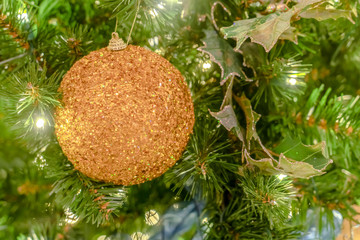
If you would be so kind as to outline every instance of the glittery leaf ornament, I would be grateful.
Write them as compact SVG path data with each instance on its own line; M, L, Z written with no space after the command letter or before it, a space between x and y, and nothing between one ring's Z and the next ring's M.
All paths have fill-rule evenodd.
M321 21L329 19L333 19L335 20L339 18L347 18L350 22L355 23L351 15L352 12L349 10L329 9L328 10L325 6L321 6L319 7L311 8L301 13L300 12L300 17L305 18L313 18L319 21Z
M63 97L63 108L57 108L55 130L60 146L67 157L73 164L75 169L94 179L121 185L130 185L142 183L160 176L180 158L186 146L195 121L193 105L189 89L180 72L164 58L142 47L129 45L125 49L118 51L112 51L106 48L94 51L77 62L72 67L66 74L60 87Z
M284 40L288 40L294 42L296 45L298 42L298 33L296 28L295 27L291 27L286 30L280 35L279 39Z
M257 76L257 70L263 66L264 64L268 64L268 62L265 50L259 45L255 43L250 42L247 42L243 43L240 49L240 51L243 57L243 64L244 66L252 69L253 71L254 76Z
M210 114L218 120L228 131L234 130L239 139L243 141L244 138L239 124L237 120L236 115L233 109L230 105L226 105L221 111L217 112L211 112L210 110Z
M252 42L258 43L263 46L267 53L269 52L283 33L290 28L290 21L305 8L315 3L322 2L322 0L303 0L289 10L285 12L278 12L264 16L255 18L236 21L229 27L224 27L220 29L224 33L225 37L232 38L236 39L237 44L235 49L239 49L246 39L250 38Z
M322 170L330 163L333 162L328 157L325 146L325 142L321 142L317 144L313 145L303 145L299 139L294 139L287 137L273 150L276 152L282 154L282 158L280 155L280 166L281 164L281 159L287 159L287 161L300 161L312 165L315 169Z
M250 141L253 139L258 140L259 138L256 131L256 124L259 119L260 119L260 115L253 111L252 108L250 100L243 93L241 97L234 96L236 101L237 101L244 112L245 113L246 123L246 139L248 146L250 145Z
M250 37L251 41L259 44L263 46L267 52L273 47L283 32L287 30L290 26L290 20L293 15L292 10L284 13L277 13L264 16L263 17L236 21L233 26L224 28L221 29L226 37L235 38L237 41L236 49L239 49L242 44L246 39Z
M299 178L307 178L324 174L325 168L333 161L327 157L325 150L325 143L321 143L313 146L306 146L302 144L300 140L296 140L289 138L285 138L281 144L273 150L279 154L268 150L262 143L256 131L256 124L261 116L252 110L251 102L244 94L240 97L232 95L243 111L246 119L246 130L240 125L229 98L229 89L232 93L231 88L228 88L226 95L223 102L229 104L221 107L221 111L217 112L209 112L212 116L219 120L222 125L229 131L234 131L242 143L242 155L243 159L248 164L244 165L251 168L255 166L264 174L284 174ZM259 154L252 156L250 154L254 147ZM232 87L232 82L228 85ZM242 168L240 168L240 173L242 172Z
M235 130L234 131L235 133L238 138L243 142L244 142L244 136L243 131L244 131L239 124L235 113L232 106L232 94L233 78L231 78L229 85L228 85L226 93L219 112L212 112L209 110L210 114L214 117L229 131Z
M258 160L253 159L248 155L248 160L250 165L256 166L262 171L269 174L285 174L293 177L300 178L308 178L321 175L325 173L324 171L328 165L332 163L332 159L329 159L325 151L325 144L324 142L314 145L307 146L302 144L300 140L296 140L289 137L286 137L279 146L274 149L274 151L279 152L279 160L275 161L270 158L266 158Z
M203 40L204 46L199 48L199 50L209 54L212 61L219 65L221 69L221 86L225 83L229 77L234 76L238 76L244 79L248 79L245 74L241 68L242 64L240 60L240 54L232 49L231 45L225 40L218 35L216 31L212 30L205 30L206 37Z

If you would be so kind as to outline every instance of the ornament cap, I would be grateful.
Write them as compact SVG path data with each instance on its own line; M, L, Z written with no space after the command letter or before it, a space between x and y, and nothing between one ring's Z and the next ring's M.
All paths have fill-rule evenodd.
M107 48L112 51L117 51L125 49L127 46L127 45L119 36L117 32L113 32L112 34L112 38L110 39L109 44Z

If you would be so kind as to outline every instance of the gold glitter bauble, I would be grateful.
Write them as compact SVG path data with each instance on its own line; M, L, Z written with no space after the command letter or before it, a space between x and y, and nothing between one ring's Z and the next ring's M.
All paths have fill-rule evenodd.
M141 47L129 45L126 49L119 51L111 51L105 48L92 52L74 64L66 74L59 89L63 95L63 108L57 108L55 131L60 145L64 153L73 164L75 168L91 178L122 185L130 185L142 183L160 176L180 158L186 146L195 121L193 105L189 89L180 72L164 58L152 52Z

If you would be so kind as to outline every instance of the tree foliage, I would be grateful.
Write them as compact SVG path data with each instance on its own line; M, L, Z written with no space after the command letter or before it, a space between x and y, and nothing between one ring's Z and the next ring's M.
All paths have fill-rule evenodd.
M359 142L360 117L359 93L360 19L358 2L346 0L336 1L328 0L283 1L211 0L194 1L154 0L94 0L75 1L45 0L1 0L0 5L0 189L0 239L101 239L104 235L111 239L249 239L297 239L307 232L307 215L318 211L317 222L318 236L325 229L332 229L331 236L335 239L334 214L335 210L348 219L355 215L352 205L359 204L360 153ZM195 108L196 122L187 147L178 163L162 176L150 182L128 187L107 184L93 180L76 171L61 150L54 134L54 107L61 107L61 96L58 90L63 75L78 60L90 52L105 47L114 31L125 41L150 49L170 61L183 75L190 89ZM160 215L158 224L152 225L145 219L150 209ZM180 222L175 214L187 220Z

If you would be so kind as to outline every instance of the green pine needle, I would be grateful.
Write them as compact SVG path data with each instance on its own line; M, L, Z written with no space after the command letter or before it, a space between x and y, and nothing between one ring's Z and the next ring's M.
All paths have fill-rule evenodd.
M60 80L58 72L48 77L46 75L46 68L43 69L35 63L31 63L21 71L7 78L3 83L0 90L0 96L6 99L5 106L5 115L8 121L19 134L22 137L36 137L45 133L52 132L52 128L54 124L53 113L55 107L60 106L58 89Z
M236 162L236 156L239 156L240 152L232 152L230 142L224 139L224 131L217 127L217 121L213 119L205 118L204 119L198 118L194 129L194 133L191 137L189 144L183 155L182 160L171 169L166 175L166 181L175 185L172 188L180 193L185 190L189 198L197 197L206 199L213 198L231 187L233 179L239 172L239 166Z

